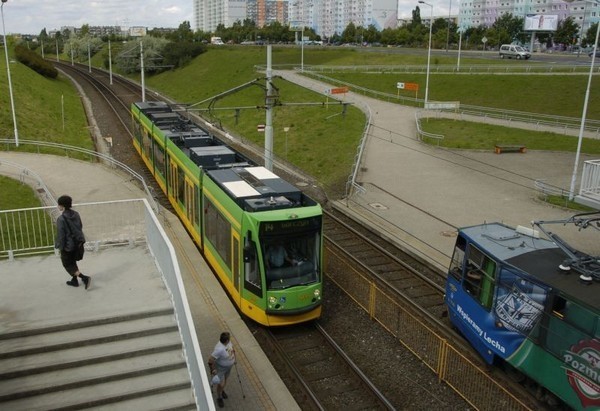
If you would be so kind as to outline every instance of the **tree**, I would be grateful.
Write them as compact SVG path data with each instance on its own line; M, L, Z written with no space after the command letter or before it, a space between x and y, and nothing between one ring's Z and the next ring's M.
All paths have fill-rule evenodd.
M351 21L346 27L344 30L341 35L342 39L342 42L347 43L354 43L356 40L356 32L357 32L355 24Z
M514 16L510 13L505 13L498 18L490 28L494 30L488 37L488 33L486 33L486 37L494 39L495 43L489 43L492 45L508 43L511 43L515 41L522 43L526 41L526 35L523 30L524 24L524 17L520 17Z
M582 40L582 45L585 47L593 46L595 41L598 26L598 22L591 24L588 30L587 31L585 36Z
M412 23L411 23L413 26L420 25L422 21L421 18L420 10L419 6L415 6L417 7L413 10L412 11Z
M557 29L555 33L554 38L555 43L560 43L566 45L570 45L576 43L577 35L579 31L579 27L575 22L572 16L570 16L565 19L559 22Z

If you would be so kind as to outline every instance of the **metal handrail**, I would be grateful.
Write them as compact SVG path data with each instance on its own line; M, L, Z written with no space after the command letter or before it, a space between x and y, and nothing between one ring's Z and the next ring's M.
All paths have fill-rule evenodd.
M148 201L155 213L159 214L160 210L159 206L150 187L147 184L143 177L125 164L115 159L109 155L101 153L95 151L80 147L57 143L44 141L18 139L21 146L26 145L31 145L41 147L47 147L56 148L67 151L82 153L106 162L123 170L139 181L142 185L143 189L146 193ZM5 144L8 146L15 144L14 139L0 139L0 144Z

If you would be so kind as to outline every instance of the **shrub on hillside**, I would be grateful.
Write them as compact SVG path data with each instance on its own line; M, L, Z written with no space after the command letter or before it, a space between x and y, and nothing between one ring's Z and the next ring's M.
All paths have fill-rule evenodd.
M58 72L51 63L45 60L38 54L30 50L26 47L22 45L15 45L15 54L18 61L32 69L38 73L46 77L54 79L58 76Z

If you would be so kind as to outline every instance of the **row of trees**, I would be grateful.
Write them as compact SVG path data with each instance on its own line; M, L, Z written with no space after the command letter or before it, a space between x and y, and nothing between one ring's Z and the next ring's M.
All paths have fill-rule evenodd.
M247 41L277 43L292 43L299 40L301 28L292 28L276 22L260 28L251 20L247 20L235 22L231 28L219 25L213 33L192 30L189 22L185 21L176 29L171 30L157 29L149 31L147 36L126 41L120 35L114 34L100 38L92 36L88 26L84 25L77 34L67 30L57 33L50 39L45 29L41 32L37 42L29 46L33 49L40 47L42 54L60 54L71 56L78 61L86 61L89 55L94 55L101 50L107 41L111 41L116 46L113 52L113 63L126 72L139 71L139 43L142 42L146 54L145 67L150 72L157 72L182 66L205 50L205 44L209 42L211 36L220 36L225 42L240 43ZM412 11L412 22L401 27L379 31L374 26L362 27L350 23L341 34L336 34L329 38L322 38L309 28L304 27L303 34L311 40L322 41L327 44L340 44L344 43L359 44L363 43L411 47L427 47L430 26L424 24L421 18L419 6ZM484 46L482 39L486 39L486 47L497 47L502 44L517 42L524 44L529 41L530 34L524 31L524 18L505 13L490 27L479 26L464 30L462 48L467 49L479 49ZM556 32L540 32L536 34L538 40L549 47L555 44L569 45L578 43L579 28L571 17L560 21ZM437 18L432 24L432 44L433 48L457 47L459 36L457 25L445 18ZM580 42L583 46L592 45L598 23L594 23ZM108 54L104 53L105 65L108 66Z

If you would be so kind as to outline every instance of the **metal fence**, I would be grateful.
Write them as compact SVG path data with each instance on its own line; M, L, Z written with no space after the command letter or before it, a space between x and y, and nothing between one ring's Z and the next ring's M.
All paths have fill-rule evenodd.
M73 209L79 212L84 224L83 230L86 236L86 250L97 251L102 248L124 245L146 245L154 257L159 270L171 296L195 395L197 408L203 410L214 409L210 387L185 291L176 255L173 247L147 200L138 199L81 204L74 204ZM55 223L59 213L57 207L48 207L0 211L0 259L12 259L18 256L47 253L54 251Z
M328 257L326 263L326 272L329 278L355 301L363 309L393 335L439 377L475 408L481 410L523 410L529 408L488 375L485 369L472 362L432 329L411 307L409 302L400 303L388 295L372 281L365 277L349 258L328 246Z
M458 66L454 64L446 65L433 64L429 68L430 72L449 74L453 73L460 74L553 74L560 73L579 74L584 75L589 73L589 66L581 65L554 65L532 64L515 64L511 65L501 64L477 65L466 65ZM305 72L325 73L426 73L427 69L427 65L363 65L341 66L311 65L304 65L303 67ZM600 67L597 67L594 72L600 72Z
M551 115L540 113L525 112L472 105L460 104L459 109L439 110L427 110L419 117L449 117L469 121L478 120L485 123L488 119L503 121L504 125L510 127L512 123L522 123L531 126L538 131L550 131L564 134L577 135L581 126L581 118ZM305 70L305 74L327 83L349 87L351 91L385 101L411 106L423 106L424 102L422 99L408 97L395 94L382 92L370 89L324 75L319 72L309 72ZM584 129L586 137L600 139L600 121L587 118ZM512 127L519 127L516 124Z
M75 204L72 208L80 213L84 225L83 230L86 237L86 249L90 250L113 245L132 244L139 242L145 242L145 232L143 208L144 204L137 200L124 200L107 203L101 203ZM6 258L11 259L17 256L48 253L53 251L56 234L56 220L60 214L59 210L53 206L0 211L0 259Z

